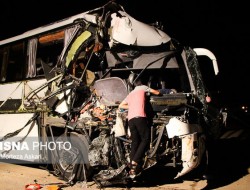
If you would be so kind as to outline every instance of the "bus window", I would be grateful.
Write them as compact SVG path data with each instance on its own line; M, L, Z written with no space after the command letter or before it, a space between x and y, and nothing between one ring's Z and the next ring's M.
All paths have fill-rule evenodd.
M46 68L50 68L52 69L56 64L60 55L62 50L63 50L64 44L64 31L60 31L54 33L41 36L38 40L37 53L37 57L36 65L37 71L37 76L41 76L44 75L44 68L42 64L40 63L46 64Z
M26 46L24 42L21 42L17 44L11 44L9 47L8 58L6 58L7 63L2 63L5 64L6 64L6 82L18 81L24 79L25 77L25 65L26 61L25 58Z
M7 67L8 61L9 47L5 47L1 49L0 50L0 82L2 82L6 81L6 77Z
M64 46L64 30L59 31L46 33L39 36L35 36L31 38L25 38L22 40L17 41L1 47L0 50L0 82L8 82L19 81L24 80L30 78L44 77L45 73L44 72L43 64L47 64L48 68L50 67L51 69L56 65L58 57L59 57Z

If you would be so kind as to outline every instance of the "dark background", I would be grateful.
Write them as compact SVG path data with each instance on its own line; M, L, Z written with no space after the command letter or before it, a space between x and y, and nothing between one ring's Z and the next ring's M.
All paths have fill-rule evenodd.
M218 93L224 105L238 108L242 105L250 105L250 99L249 84L250 80L249 63L250 63L249 52L250 35L249 22L249 8L246 1L223 2L212 0L192 0L188 1L180 0L169 1L157 0L152 1L132 0L116 0L124 7L126 12L138 20L147 23L152 23L156 21L162 22L164 26L164 30L169 36L178 40L181 44L195 48L203 47L212 51L217 58L220 71L215 85L218 89ZM29 1L3 0L0 6L0 40L17 35L31 29L89 10L99 7L105 4L108 0L60 0L62 1L45 0Z

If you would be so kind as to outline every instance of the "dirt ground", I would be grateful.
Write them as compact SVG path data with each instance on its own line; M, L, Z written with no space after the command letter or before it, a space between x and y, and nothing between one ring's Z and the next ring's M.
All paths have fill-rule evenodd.
M41 185L42 189L46 190L51 189L55 190L59 188L52 188L53 186L66 183L57 177L50 173L46 170L34 167L6 163L0 162L0 178L1 190L25 190L25 186L36 182ZM176 180L178 181L167 180L168 176L164 176L165 172L159 171L161 179L165 178L165 181L159 179L159 176L154 179L153 175L149 176L151 183L144 183L141 187L139 183L132 187L124 187L126 186L102 188L108 190L128 189L133 190L181 190L199 190L203 189L232 190L248 190L250 183L250 168L248 168L248 173L238 179L227 184L222 184L214 188L208 187L208 180L198 180L192 181L187 179L185 180ZM70 190L99 189L94 182L88 182L87 184L83 183L79 183L72 186L67 187L63 187L60 189L66 190ZM145 181L149 180L146 175Z

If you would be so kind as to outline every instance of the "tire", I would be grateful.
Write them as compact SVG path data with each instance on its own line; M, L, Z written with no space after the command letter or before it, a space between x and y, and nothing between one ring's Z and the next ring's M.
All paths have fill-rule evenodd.
M52 164L56 175L57 175L64 180L69 182L86 181L87 181L91 173L90 171L90 167L88 159L88 142L85 136L77 133L75 132L70 132L70 133L66 135L64 134L60 136L56 139L56 142L64 142L65 144L66 145L70 145L67 147L65 146L57 147L55 151L54 149L51 153L52 157Z

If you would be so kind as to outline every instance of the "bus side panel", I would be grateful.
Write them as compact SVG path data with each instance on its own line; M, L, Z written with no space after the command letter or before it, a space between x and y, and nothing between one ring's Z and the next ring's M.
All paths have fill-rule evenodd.
M23 84L26 83L25 86L25 94L26 94L30 91L35 89L46 82L46 79L37 79L39 80L22 81L10 83L1 84L0 87L0 101L5 101L5 100L10 98L13 99L20 99L22 98L23 90ZM46 88L38 93L39 98L40 97L44 97L45 93L45 91L48 89Z
M46 79L36 79L38 80L21 81L2 84L0 86L0 150L0 159L7 159L10 161L14 160L19 163L23 161L38 162L41 158L40 152L39 135L39 131L36 119L33 119L34 115L34 111L23 109L19 110L21 107L22 101L24 94L27 95L31 91L37 88L46 83ZM37 93L38 96L35 95L34 98L40 97L44 97L47 87Z
M21 160L28 161L32 162L40 160L39 149L39 133L38 126L36 120L32 120L27 126L28 121L34 116L34 113L20 113L18 114L0 114L0 159L17 160L21 162ZM10 138L4 138L7 133ZM22 129L20 132L17 130Z

